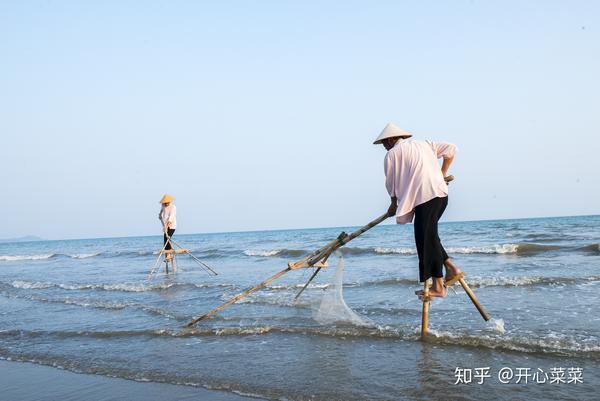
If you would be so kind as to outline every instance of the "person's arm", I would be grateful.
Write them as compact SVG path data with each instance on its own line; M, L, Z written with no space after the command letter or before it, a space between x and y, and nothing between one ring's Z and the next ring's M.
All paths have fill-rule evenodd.
M455 155L458 150L454 144L443 142L430 142L432 148L436 154L437 159L443 158L443 161L441 169L442 174L445 180L446 180L450 166L454 159Z
M394 216L397 210L397 198L395 194L395 162L392 154L388 152L385 158L384 163L384 170L386 178L386 188L390 197L390 205L388 209L388 216Z
M167 228L169 228L172 226L170 225L175 225L176 217L176 206L172 204L167 221Z
M165 208L164 214L162 219L163 227L163 232L166 234L168 230L170 217L170 211L166 209Z
M395 215L397 210L397 197L393 196L395 197L391 197L390 201L391 201L390 205L388 209L388 216L391 217Z
M454 159L454 156L449 156L451 157L444 157L441 169L442 173L444 178L446 178L448 174L449 168L452 163Z
M159 220L160 220L163 227L163 232L166 232L165 225L165 220L163 218L163 214L164 208L161 208L161 210L158 215Z

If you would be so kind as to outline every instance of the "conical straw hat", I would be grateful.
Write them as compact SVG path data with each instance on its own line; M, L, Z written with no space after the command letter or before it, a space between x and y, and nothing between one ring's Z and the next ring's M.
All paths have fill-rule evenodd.
M164 203L168 203L172 202L175 198L173 196L166 194L165 194L162 198L159 203L164 204Z
M388 123L381 133L373 143L374 144L380 144L384 139L396 137L411 137L413 134L408 133L392 123Z

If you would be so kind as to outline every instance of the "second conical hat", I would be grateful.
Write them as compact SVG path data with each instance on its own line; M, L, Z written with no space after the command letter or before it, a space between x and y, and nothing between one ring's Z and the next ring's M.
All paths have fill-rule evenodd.
M374 144L380 144L384 139L396 137L410 137L413 135L403 130L394 124L389 122L385 127L381 133L373 143Z
M162 198L159 203L163 204L172 202L175 198L172 196L168 194L165 194Z

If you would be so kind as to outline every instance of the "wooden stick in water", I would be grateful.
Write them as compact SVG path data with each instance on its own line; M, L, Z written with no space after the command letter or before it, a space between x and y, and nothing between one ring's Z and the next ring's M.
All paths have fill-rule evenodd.
M188 250L186 249L184 253L186 253L199 264L207 269L215 275L218 275L218 273L205 263L203 262L194 255ZM177 245L179 248L184 249L181 245L174 240L171 239L173 243Z
M299 297L308 286L315 277L320 271L322 267L318 267L314 272L309 279L302 288L296 295L294 299L295 300L297 300Z
M473 303L481 315L484 320L486 321L490 320L490 317L484 309L473 292L468 285L462 276L459 280L459 282Z
M424 291L422 297L423 304L422 309L422 314L421 335L421 339L425 338L428 332L429 310L430 299L429 290L429 278L424 283Z
M157 257L157 259L153 268L150 272L148 278L150 281L157 267L161 257L166 247L167 243L166 241L162 248Z

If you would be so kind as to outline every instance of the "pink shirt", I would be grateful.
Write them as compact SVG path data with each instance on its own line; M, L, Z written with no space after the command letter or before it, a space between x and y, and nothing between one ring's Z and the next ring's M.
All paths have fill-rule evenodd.
M457 150L456 146L450 143L404 139L400 139L393 148L389 150L385 158L384 167L386 178L386 188L391 197L397 197L396 223L401 224L412 222L415 207L437 197L444 197L448 195L448 189L443 177L438 159L453 157Z
M168 223L168 228L172 229L176 229L176 206L171 202L170 205L166 207L163 205L159 214L159 218L163 224L163 226Z

